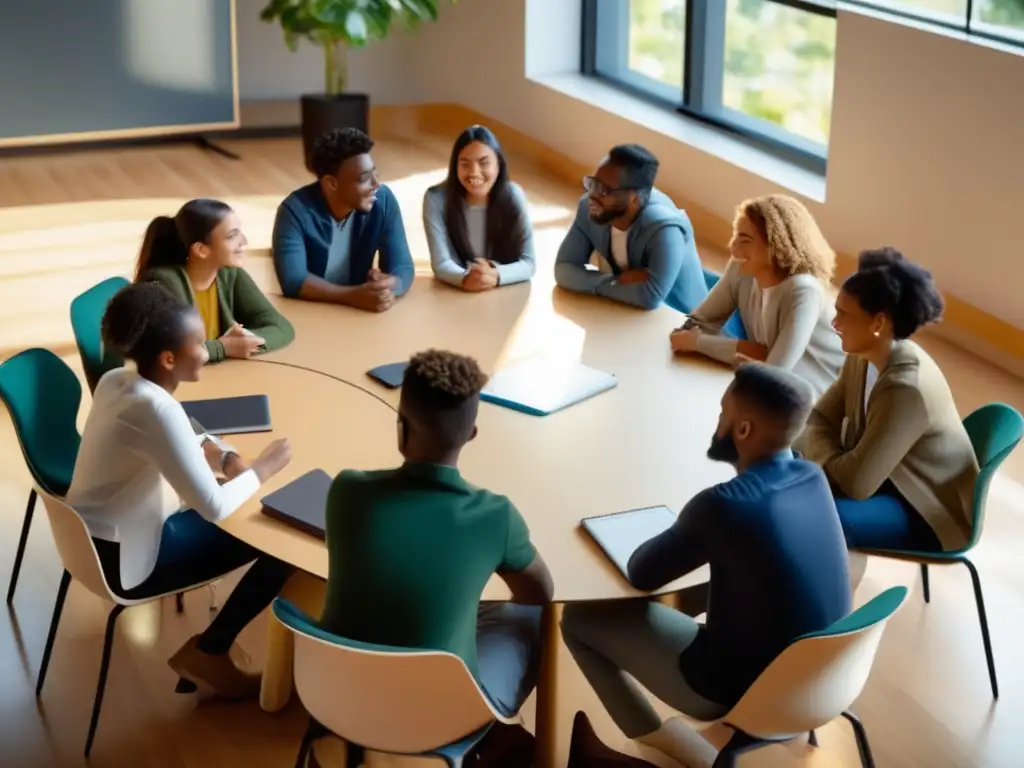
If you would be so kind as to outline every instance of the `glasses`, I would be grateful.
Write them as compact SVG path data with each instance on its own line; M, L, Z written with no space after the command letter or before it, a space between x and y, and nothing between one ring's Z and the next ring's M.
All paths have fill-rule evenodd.
M630 187L610 188L602 182L591 176L584 176L582 180L582 184L584 191L588 194L592 194L598 196L605 196L627 191L631 191L635 188Z

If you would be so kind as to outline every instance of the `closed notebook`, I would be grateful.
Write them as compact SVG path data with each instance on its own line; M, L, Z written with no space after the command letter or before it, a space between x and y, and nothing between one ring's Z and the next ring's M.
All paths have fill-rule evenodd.
M404 374L408 366L408 362L400 362L381 365L376 367L367 372L368 376L389 389L396 389L402 386Z
M315 468L260 500L263 505L262 511L266 516L321 539L325 539L325 518L327 497L333 480L325 471Z
M654 506L581 519L581 525L628 580L628 563L631 556L642 544L669 529L677 521L677 514L664 506Z
M239 434L272 431L268 398L265 394L182 402L182 406L189 417L203 426L208 434L213 435Z
M481 400L537 416L546 416L618 386L616 376L577 363L545 357L531 357L515 363L495 373L481 393Z

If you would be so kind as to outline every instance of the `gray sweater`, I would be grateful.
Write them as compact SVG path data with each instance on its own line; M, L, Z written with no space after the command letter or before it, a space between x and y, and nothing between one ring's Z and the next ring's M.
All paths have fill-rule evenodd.
M429 188L425 194L423 205L423 221L434 275L442 281L460 288L468 269L460 263L448 234L445 222L445 182ZM519 185L511 183L513 198L520 207L525 229L522 254L519 260L508 264L497 264L499 285L503 286L528 280L533 277L536 267L531 223L528 215L526 197ZM486 230L487 206L469 206L463 201L469 244L477 258L489 259Z
M840 339L831 325L834 314L834 307L822 283L810 274L794 275L776 286L763 290L754 278L739 274L739 263L730 259L724 274L697 309L689 316L703 332L698 343L698 351L707 356L731 364L737 351L737 340L716 332L737 308L750 340L769 348L766 363L794 371L814 387L816 396L820 397L837 378L844 360Z

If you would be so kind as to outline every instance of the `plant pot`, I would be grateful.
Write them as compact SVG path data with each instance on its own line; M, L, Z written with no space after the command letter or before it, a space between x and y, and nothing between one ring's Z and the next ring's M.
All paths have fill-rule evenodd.
M345 93L334 96L315 94L301 95L301 127L305 165L311 171L310 161L313 145L320 136L334 129L352 127L368 133L369 111L369 98L368 94Z

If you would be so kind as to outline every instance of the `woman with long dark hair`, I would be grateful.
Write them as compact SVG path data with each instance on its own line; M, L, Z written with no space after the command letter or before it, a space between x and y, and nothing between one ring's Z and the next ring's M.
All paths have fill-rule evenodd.
M196 308L202 317L210 362L216 362L228 358L248 358L257 353L284 347L294 339L294 328L267 299L243 267L247 239L242 231L239 217L227 204L216 200L201 198L186 202L174 217L160 216L154 219L147 228L136 267L135 282L151 281L160 283L185 304Z
M423 215L433 273L443 282L471 291L481 291L529 280L536 269L531 226L524 193L518 185L510 181L505 157L494 134L485 126L475 125L464 130L456 140L451 154L448 175L445 181L427 190L424 198Z

